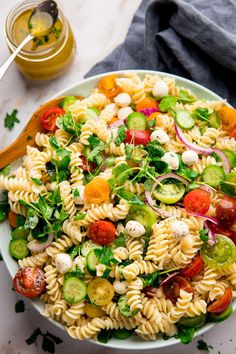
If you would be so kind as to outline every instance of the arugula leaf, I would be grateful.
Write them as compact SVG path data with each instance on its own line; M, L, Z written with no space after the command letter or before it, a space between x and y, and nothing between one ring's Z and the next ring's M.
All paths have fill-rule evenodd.
M58 337L47 331L45 335L46 336L50 338L57 344L61 344L63 342L61 338Z
M74 216L74 220L77 221L82 220L86 217L86 213L84 211L83 213L77 214Z
M158 141L154 141L156 140L152 141L145 147L145 149L148 153L149 156L151 160L156 158L157 157L159 158L163 156L165 152L165 151Z
M64 278L65 276L65 280L72 277L79 277L79 278L83 276L84 274L81 269L77 266L75 271L65 273Z
M76 134L78 138L80 136L81 128L81 124L76 124L72 116L71 112L67 112L62 116L60 117L62 128L67 132L71 134Z
M209 349L213 349L213 348L212 346L207 344L206 342L202 340L198 340L197 344L198 342L197 348L198 350L205 351L209 352Z
M127 126L123 125L119 127L117 131L117 136L115 140L115 145L118 146L123 142L126 140L126 127Z
M209 108L202 108L198 107L193 113L193 117L196 119L207 122L211 127L218 128L220 124L220 119L216 111L211 114L210 113L208 109Z
M209 239L208 230L204 229L201 229L199 232L200 239L204 242L207 242Z
M41 212L44 218L47 220L51 218L53 212L53 208L47 204L46 200L45 199L42 195L39 194L38 201L38 205L39 209Z
M119 263L118 262L113 256L113 253L110 247L104 246L103 248L99 249L95 249L95 254L100 258L100 262L105 265L108 266L110 266L110 263L115 264Z
M144 203L138 196L131 192L124 189L122 189L116 192L119 197L124 199L127 200L130 205L143 205Z
M39 329L41 328L37 328L27 340L26 338L26 342L29 346L30 345L36 342L37 339L40 335L42 338L42 348L45 352L52 353L52 354L55 353L55 344L61 344L62 342L62 340L58 337L48 332L44 333Z
M151 163L155 168L156 172L158 172L158 174L162 174L167 173L171 171L169 166L166 162L156 158L157 159L152 160Z
M77 246L72 247L72 249L69 253L69 254L72 259L73 260L80 252L81 246L79 245L75 245Z
M52 354L55 353L55 344L51 339L46 336L43 336L42 348L45 352L52 353Z
M189 344L192 340L195 334L196 330L193 328L180 328L177 336L175 337L179 338L182 344Z
M187 179L192 180L196 179L199 175L196 171L193 170L188 167L183 163L181 158L180 157L179 165L179 169L177 170L177 174L181 175L182 176Z
M53 148L57 150L61 147L60 143L53 134L52 136L51 134L49 141L49 142L52 147Z
M183 103L191 103L196 101L196 97L192 94L191 94L187 91L183 89L180 89L179 96L178 95L178 100L182 102Z
M115 245L117 246L115 247L125 247L125 237L124 233L121 232L118 237L114 240Z
M37 225L39 221L39 219L36 213L33 209L28 209L27 214L26 220L24 226L25 228L34 229Z
M39 335L42 335L42 333L40 329L41 328L37 328L37 329L33 331L32 335L25 340L28 345L30 345L34 343L35 343L36 340Z
M14 109L11 114L9 114L7 113L4 119L4 126L10 130L12 130L14 127L15 123L19 123L20 121L17 116L18 110L16 109Z
M126 144L125 146L126 160L130 160L132 157L133 152L134 148L134 145L130 144Z
M15 305L15 312L17 313L21 313L25 311L25 304L23 300L19 300Z
M89 161L94 161L96 157L100 152L104 150L107 145L107 144L102 141L98 138L95 136L93 135L88 138L88 142L89 142L92 149L93 150L89 153L88 158Z
M118 185L122 185L123 184L127 181L129 177L132 172L131 170L130 172L130 168L126 163L122 163L117 166L113 168L112 173L115 177L115 180Z
M172 96L165 96L165 97L161 99L159 106L161 112L167 112L171 109L175 107L177 102L177 98Z
M112 337L112 330L101 330L98 334L97 339L99 342L104 343L108 343L108 342Z
M143 281L144 285L144 287L150 286L154 287L158 287L160 284L160 276L158 272L154 272L154 273L147 275L145 275L141 277Z
M195 189L199 189L199 184L192 182L194 183L190 183L186 188L186 192L188 192Z
M41 186L39 185L43 185L43 182L40 180L36 178L31 177L31 179L35 184Z
M9 164L10 165L6 165L4 168L0 169L0 174L6 177L9 176L11 169L11 165Z
M34 138L30 135L27 136L27 141L32 140Z
M74 191L72 193L74 198L77 197L81 196L80 195L80 193L78 189L76 188L72 190Z

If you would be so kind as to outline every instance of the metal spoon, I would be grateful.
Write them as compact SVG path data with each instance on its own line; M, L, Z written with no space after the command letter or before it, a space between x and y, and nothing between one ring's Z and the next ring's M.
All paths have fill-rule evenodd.
M4 75L9 67L16 57L26 44L32 40L33 38L43 36L47 34L56 22L58 15L58 10L57 3L52 0L46 0L41 3L35 8L30 17L28 21L29 33L7 60L0 68L0 81Z

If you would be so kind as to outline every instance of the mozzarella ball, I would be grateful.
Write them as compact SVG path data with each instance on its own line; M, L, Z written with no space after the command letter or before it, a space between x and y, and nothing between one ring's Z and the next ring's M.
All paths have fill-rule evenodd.
M115 280L113 284L114 290L117 294L122 295L126 294L127 290L127 287L128 285L126 281L123 281Z
M128 107L123 107L118 110L118 118L123 120L127 118L129 114L130 115L132 112L133 114L133 109L131 107L127 106Z
M173 152L166 152L162 158L162 161L166 162L172 170L178 170L179 166L179 159L177 154Z
M99 278L100 277L104 274L105 269L106 271L106 266L103 264L98 264L96 267L96 274Z
M76 188L79 194L79 196L74 196L75 205L76 204L77 204L81 205L85 203L84 198L84 188L86 187L82 186L77 186Z
M117 95L114 99L114 101L118 106L123 107L129 106L129 105L131 102L131 98L129 94L124 92L125 93L121 93Z
M181 239L189 234L189 228L187 224L185 222L176 220L177 221L172 222L171 224L171 228L173 235L176 239Z
M168 86L163 80L160 80L156 82L153 88L152 93L154 97L162 97L168 95L169 91L169 87Z
M188 166L192 165L193 164L198 162L198 155L195 151L191 150L187 150L182 153L182 159L183 163L187 165Z
M190 234L184 237L180 240L180 244L182 251L185 251L183 252L190 250L188 249L192 249L194 245L194 241L191 235Z
M162 128L159 128L155 130L151 133L150 139L151 137L151 141L157 140L160 144L162 144L166 143L170 141L170 139L168 135Z
M72 261L70 256L69 255L69 254L64 253L60 253L55 256L55 265L59 273L63 274L69 271L72 266Z
M128 221L125 227L125 232L132 237L137 238L135 237L140 237L145 234L146 231L143 225L140 223L134 220L129 220L131 221Z

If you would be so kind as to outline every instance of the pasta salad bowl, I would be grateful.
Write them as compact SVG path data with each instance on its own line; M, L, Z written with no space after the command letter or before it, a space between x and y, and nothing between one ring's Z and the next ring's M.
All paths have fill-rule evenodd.
M12 164L14 178L0 177L0 187L9 191L9 203L13 212L24 216L16 228L27 229L26 236L13 231L7 220L0 224L1 234L0 250L10 275L14 278L19 269L38 269L37 280L43 284L38 296L31 300L35 309L61 328L65 328L71 337L81 340L96 340L97 344L113 348L137 350L160 348L180 343L180 331L190 327L195 327L195 335L200 335L212 328L217 320L217 313L236 307L234 302L230 305L235 283L236 253L234 244L217 225L221 220L227 230L232 226L222 215L221 210L216 210L216 204L227 194L229 199L235 194L233 184L236 178L232 161L235 153L236 143L225 128L228 121L223 107L230 107L222 98L206 88L187 79L161 72L142 70L130 70L101 74L81 81L57 93L52 97L67 96L67 100L61 103L62 111L56 121L58 129L48 134L38 134L35 139L38 147L27 149L27 157ZM226 247L230 252L218 258L214 255ZM197 191L198 204L194 204L189 194ZM109 330L112 337L107 343L101 343ZM76 101L75 96L85 97Z

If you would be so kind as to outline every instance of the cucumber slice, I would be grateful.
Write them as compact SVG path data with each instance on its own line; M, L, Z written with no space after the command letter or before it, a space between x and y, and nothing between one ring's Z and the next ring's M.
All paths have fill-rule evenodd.
M13 240L18 239L27 239L27 237L28 237L30 233L30 229L24 227L24 226L20 226L18 227L12 231L11 235Z
M99 247L95 248L92 248L87 255L86 259L87 263L87 267L89 271L93 274L96 272L96 267L99 263L100 265L100 257L99 257L101 250L101 248L97 248Z
M201 315L193 317L183 317L178 321L178 325L185 327L192 327L197 328L202 327L206 320L206 314L201 314Z
M194 124L194 120L192 116L188 111L182 110L176 110L175 113L175 118L177 123L181 128L185 129L189 129L193 128Z
M142 206L136 205L138 206L131 206L129 213L126 219L126 223L127 222L131 220L134 220L139 222L144 226L146 231L145 236L150 236L150 235L152 232L152 227L153 225L156 221L156 214L149 206L145 205L140 205Z
M161 185L157 186L157 187L153 192L153 196L158 200L167 204L173 204L179 201L183 196L185 192L185 188L182 182L171 182L168 180L164 180Z
M138 112L133 112L126 118L126 122L125 123L128 129L133 130L146 130L148 127L146 116L142 113Z
M84 281L76 277L70 277L64 281L63 288L63 296L66 301L71 304L75 303L80 302L85 299L85 298L87 294L87 287Z
M221 185L221 188L222 192L230 196L234 196L236 193L236 172L232 172L226 175L224 180Z
M65 110L66 111L68 111L68 107L76 101L78 99L74 96L67 96L61 100L59 106Z
M9 245L9 251L10 255L16 259L22 259L28 256L29 254L29 250L27 246L28 243L27 240L20 238L18 239L12 240Z
M127 302L128 302L128 299L126 295L122 295L119 299L118 302L118 306L120 313L126 317L132 317L136 315L139 311L138 309L132 312L131 313L130 307Z
M87 241L83 244L81 248L81 252L84 257L88 257L87 256L90 251L91 250L95 248L99 248L98 245L93 242L94 241L89 240Z
M233 151L229 150L223 150L224 153L229 160L230 162L231 168L232 168L236 167L236 155Z
M225 320L232 315L233 311L233 309L231 305L226 309L226 310L221 313L217 314L209 313L209 319L214 322L221 322Z
M207 184L213 187L218 187L224 179L225 178L225 174L223 168L219 166L215 165L208 165L203 171L202 176L202 180Z

